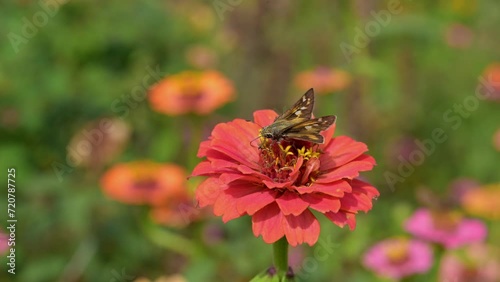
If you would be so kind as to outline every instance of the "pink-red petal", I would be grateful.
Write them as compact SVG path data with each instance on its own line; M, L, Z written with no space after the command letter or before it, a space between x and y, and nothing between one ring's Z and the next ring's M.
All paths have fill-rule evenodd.
M350 182L354 192L366 194L367 196L371 198L378 197L380 194L378 190L370 184L366 182L362 181L358 179L354 179Z
M285 219L278 206L278 205L273 203L263 208L257 212L252 216L252 228L253 232L256 237L262 235L264 242L270 244L275 242L284 236L283 223Z
M201 142L197 153L197 157L200 158L204 157L206 156L206 152L210 147L210 140L206 140Z
M196 191L196 198L200 207L204 207L209 205L213 205L217 199L225 185L221 183L219 179L214 177L211 177L204 180L198 187Z
M252 146L250 143L259 133L259 128L256 124L239 119L236 119L230 122L219 124L216 126L212 132L211 149L216 150L224 154L240 163L256 169L258 168L258 161L259 159L258 148Z
M301 196L291 191L285 191L281 196L276 199L276 202L283 213L285 215L300 215L304 210L308 208L309 204L301 198Z
M352 179L358 176L360 171L367 171L372 169L375 164L375 160L371 156L367 155L362 155L352 161L346 164L337 168L336 168L329 172L320 176L317 181L319 183L326 183L335 181L343 178Z
M296 190L301 194L311 193L318 192L332 196L337 197L343 197L345 193L351 193L352 189L351 185L345 180L339 180L329 183L320 183L316 182L309 186L301 186Z
M292 246L296 246L299 244L306 243L312 246L317 242L320 232L320 226L318 221L314 215L308 210L305 210L303 213L297 216L291 215L285 216L285 222L283 225L283 229L288 242Z
M277 113L271 110L257 110L259 111L255 111L253 115L255 123L261 127L264 127L269 125L272 124L278 115Z
M223 192L219 194L219 196L213 206L213 211L216 216L222 216L222 219L225 223L231 220L242 216L246 213L242 212L239 212L237 208L236 203L235 201L232 201L232 197Z
M236 181L228 185L228 188L223 192L230 196L229 201L236 203L236 207L239 213L246 213L252 215L259 210L271 203L275 201L275 191L266 188L255 183L246 182L242 181Z
M331 212L327 212L329 213L325 213L325 216L331 221L338 226L342 228L343 227L347 224L349 226L350 230L354 230L356 226L356 223L355 214L342 212L336 212L338 213Z
M302 198L309 203L309 207L313 209L322 213L330 212L338 212L341 206L341 203L339 199L325 194L319 193L312 193L303 195L302 194Z
M350 138L346 136L340 136L332 139L324 149L324 154L320 158L322 165L322 170L330 170L337 167L344 165L351 161L352 161L368 150L367 146L361 142L357 142Z

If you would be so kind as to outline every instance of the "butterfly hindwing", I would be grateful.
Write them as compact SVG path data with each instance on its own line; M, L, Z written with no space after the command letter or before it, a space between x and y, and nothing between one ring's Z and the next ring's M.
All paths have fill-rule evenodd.
M290 139L296 139L320 144L324 143L324 138L320 133L325 130L329 128L336 120L336 116L331 115L327 116L306 120L292 126L282 133L283 136Z

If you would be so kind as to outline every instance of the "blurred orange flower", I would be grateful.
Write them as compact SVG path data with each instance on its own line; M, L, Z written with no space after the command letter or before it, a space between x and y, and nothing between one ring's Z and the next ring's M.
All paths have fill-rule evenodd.
M483 72L484 84L482 85L485 91L483 91L488 93L484 96L486 96L488 100L496 101L500 101L500 63L493 63L488 66Z
M186 183L186 173L183 167L173 164L156 163L151 161L146 160L144 161L138 161L127 163L118 164L109 169L101 178L101 185L105 194L111 198L124 203L131 204L148 204L156 206L161 205L168 205L170 202L175 201L180 197L186 197L187 192Z
M479 216L487 219L496 220L500 219L500 183L483 186L483 187L471 190L466 193L463 198L462 204L464 209L468 212L473 215Z
M167 77L155 85L150 89L149 98L152 108L157 111L164 114L174 116L193 112L200 115L209 114L230 101L234 99L234 88L230 80L220 73L216 71L206 71L202 72L192 71L185 71L178 74Z
M498 129L494 135L493 138L493 144L496 150L499 151L500 151L500 129Z
M323 67L319 67L315 69L298 73L295 78L295 83L298 88L305 91L311 88L314 88L315 92L319 94L327 94L331 92L343 90L349 86L351 82L351 78L350 74L342 70L331 68Z

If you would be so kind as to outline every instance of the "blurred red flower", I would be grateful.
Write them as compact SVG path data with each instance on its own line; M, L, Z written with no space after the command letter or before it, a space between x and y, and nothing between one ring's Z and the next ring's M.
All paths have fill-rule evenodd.
M150 104L154 110L164 114L173 116L191 113L195 113L200 115L209 114L230 101L234 98L234 89L232 83L223 75L216 71L206 71L202 72L190 71L185 71L178 74L169 76L153 86L150 90L149 96Z
M258 136L261 128L272 123L278 115L269 109L254 112L254 122L237 119L227 123L218 124L213 130L208 140L201 143L197 157L207 157L193 171L192 176L209 176L200 185L195 193L201 207L213 205L214 214L222 217L224 223L247 214L251 216L254 236L261 235L266 243L274 243L285 235L290 245L295 246L302 243L314 244L318 239L320 231L319 222L310 210L322 213L335 224L341 227L347 224L352 231L356 224L355 215L360 211L369 211L372 207L372 200L379 195L377 189L357 178L360 171L367 171L373 168L375 161L371 156L364 154L368 149L366 145L345 136L332 138L335 126L323 132L325 143L319 145L297 140L285 140L275 141L262 138L260 146L252 145L252 141Z
M295 78L295 83L298 88L305 91L311 88L314 88L316 93L321 94L327 94L336 91L340 91L345 89L349 86L351 82L351 78L350 74L342 70L324 67L319 67L313 70L304 71L297 74Z
M131 204L148 204L156 206L163 205L167 205L172 201L185 198L187 193L186 182L186 174L184 169L178 165L157 163L146 160L144 161L138 161L127 163L118 164L109 169L101 178L101 185L105 194L111 198L124 203Z

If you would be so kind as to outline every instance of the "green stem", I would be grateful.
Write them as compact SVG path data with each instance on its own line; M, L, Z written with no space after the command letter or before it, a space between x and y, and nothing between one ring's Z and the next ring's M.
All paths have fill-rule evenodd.
M194 256L196 252L196 248L192 242L185 238L171 231L167 230L154 226L149 226L145 227L146 233L153 242L158 245L169 250L176 252L185 256L190 257Z
M191 138L190 142L188 145L188 150L187 167L189 171L192 171L197 164L200 160L198 159L196 155L198 151L199 145L202 141L203 119L194 115L188 117L188 121Z
M278 277L283 278L285 277L288 269L288 243L285 236L273 244L274 262Z

